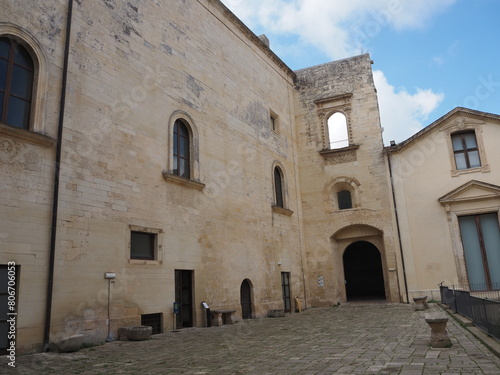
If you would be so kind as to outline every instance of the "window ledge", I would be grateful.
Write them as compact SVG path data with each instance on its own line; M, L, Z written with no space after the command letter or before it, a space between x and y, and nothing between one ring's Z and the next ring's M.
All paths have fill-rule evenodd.
M56 143L56 139L45 135L28 130L14 127L0 122L0 136L7 136L28 142L28 143L45 147L50 147Z
M148 265L161 265L163 262L160 260L155 260L137 259L129 259L128 262L129 264Z
M326 155L337 154L341 153L355 150L359 148L359 145L352 144L352 145L346 147L334 149L324 149L319 151L320 154L322 155Z
M273 212L287 216L291 216L294 212L294 211L284 208L276 206L272 206L272 208Z
M202 183L197 181L187 179L167 172L162 172L163 178L168 182L187 187L196 189L200 191L204 189L205 185L205 184Z
M463 174L480 172L484 173L486 172L490 172L490 168L489 164L487 164L485 165L480 167L464 169L456 170L458 169L453 169L451 172L451 176L454 177L458 176Z

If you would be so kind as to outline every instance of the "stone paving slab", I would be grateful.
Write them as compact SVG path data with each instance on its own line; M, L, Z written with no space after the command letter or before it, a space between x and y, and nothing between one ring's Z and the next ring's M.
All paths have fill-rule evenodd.
M241 321L235 324L218 327L188 329L151 336L152 340L135 342L117 341L67 354L41 353L17 357L15 369L7 367L5 358L1 359L0 374L79 374L83 375L104 374L147 375L151 374L236 375L240 374L265 375L391 374L410 375L500 374L500 359L490 351L466 329L462 327L453 319L449 320L448 329L452 344L452 348L434 349L430 347L430 328L425 322L424 311L415 311L414 306L405 304L344 304L339 307L317 308L279 318L267 318ZM440 306L430 303L431 311L440 311Z

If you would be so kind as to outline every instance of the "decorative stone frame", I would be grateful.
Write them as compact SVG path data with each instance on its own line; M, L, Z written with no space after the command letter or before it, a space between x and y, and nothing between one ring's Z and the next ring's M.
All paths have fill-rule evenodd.
M179 110L174 112L173 112L168 121L168 144L167 169L162 172L164 179L168 182L183 186L201 190L206 186L200 180L199 155L199 140L198 131L194 121L186 112ZM190 141L189 145L190 149L190 178L188 179L178 176L173 173L174 166L173 163L173 141L174 125L177 120L181 120L184 124L189 132Z
M387 251L384 238L384 232L378 227L376 223L360 222L349 224L336 230L330 237L330 242L332 247L333 257L333 262L337 264L343 264L343 255L347 248L354 243L360 241L368 242L375 246L380 253L382 265L382 271L384 280L385 294L387 302L400 302L400 297L398 291L397 262L395 258L387 256ZM333 275L337 280L339 286L344 284L345 277L344 268L342 266L337 275ZM345 288L340 288L343 301L346 301L346 292Z
M338 149L330 149L330 139L328 129L328 120L333 113L341 112L346 118L346 125L347 125L349 148L353 143L353 139L350 115L351 111L351 102L352 94L348 93L329 98L321 99L314 101L317 107L317 113L321 124L321 128L323 148L322 150L330 150L335 151L344 149L346 148Z
M129 225L128 258L128 264L138 264L161 265L163 262L163 242L164 238L163 234L165 232L161 229L147 227L134 225ZM154 255L154 260L138 259L130 259L130 254L131 248L130 233L134 231L135 232L141 232L155 234Z
M16 128L9 125L0 123L0 135L6 135L21 139L27 142L47 147L53 144L53 138L47 136L47 131L44 120L46 101L49 84L49 76L47 58L41 46L35 38L26 30L10 23L0 23L0 36L10 38L16 40L25 47L33 60L34 68L33 89L30 115L29 130Z
M447 127L442 130L445 134L448 147L448 152L451 165L451 176L455 177L463 174L481 172L485 173L490 171L490 167L487 161L487 159L482 134L484 121L473 120L468 118L457 118L452 125ZM481 163L480 167L457 170L451 137L455 133L467 132L468 131L474 131L478 148Z
M272 211L286 216L291 216L294 212L288 208L288 184L287 179L283 165L279 161L275 161L272 166L271 174L272 178L272 192L273 198L272 207ZM281 172L282 181L283 207L276 206L276 191L274 174L275 168L279 168Z
M333 213L343 211L347 211L359 208L359 189L360 183L357 179L343 176L331 180L326 184L323 190L323 197L325 204L325 208L328 213ZM348 209L344 209L340 210L338 204L337 193L342 190L348 190L351 194L352 208Z

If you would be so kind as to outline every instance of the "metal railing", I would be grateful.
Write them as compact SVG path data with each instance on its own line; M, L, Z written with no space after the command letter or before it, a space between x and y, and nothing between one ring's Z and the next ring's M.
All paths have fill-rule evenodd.
M473 321L473 324L494 338L500 341L500 300L491 299L490 295L494 298L495 294L500 297L500 291L471 291L456 287L450 288L440 285L441 301L456 312L469 318ZM486 293L486 295L480 295Z

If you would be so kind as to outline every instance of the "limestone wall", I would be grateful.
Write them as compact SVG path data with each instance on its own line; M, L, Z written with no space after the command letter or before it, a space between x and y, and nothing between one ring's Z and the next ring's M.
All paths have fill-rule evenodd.
M139 314L162 312L165 331L171 329L175 270L194 270L194 289L195 325L202 325L201 300L213 307L235 308L240 318L240 285L245 278L252 282L255 317L265 315L268 310L282 305L280 271L291 271L293 293L301 294L299 223L294 167L297 161L292 135L292 74L275 62L265 50L226 17L220 4L208 1L155 3L107 1L76 3L70 64L68 106L64 133L61 202L58 241L53 333L79 331L92 340L103 340L107 313L107 284L103 272L114 272L118 275L111 287L113 310L111 315L112 331L125 321L139 321ZM206 186L202 190L164 180L162 172L171 172L171 138L173 122L179 117L186 119L193 131L193 178ZM130 228L145 228L159 231L158 259L152 261L130 260ZM295 213L290 216L273 213L273 165L279 161L286 175L288 208ZM271 131L269 121L270 111L279 116L278 132Z
M4 2L0 6L0 34L16 40L22 40L24 47L28 50L38 67L36 78L37 88L33 102L31 132L0 123L0 264L14 262L18 266L17 305L18 310L16 339L19 352L41 349L43 333L48 267L48 251L50 240L55 149L55 139L57 134L62 62L62 46L64 42L64 31L66 8L63 1L39 2L17 0Z

